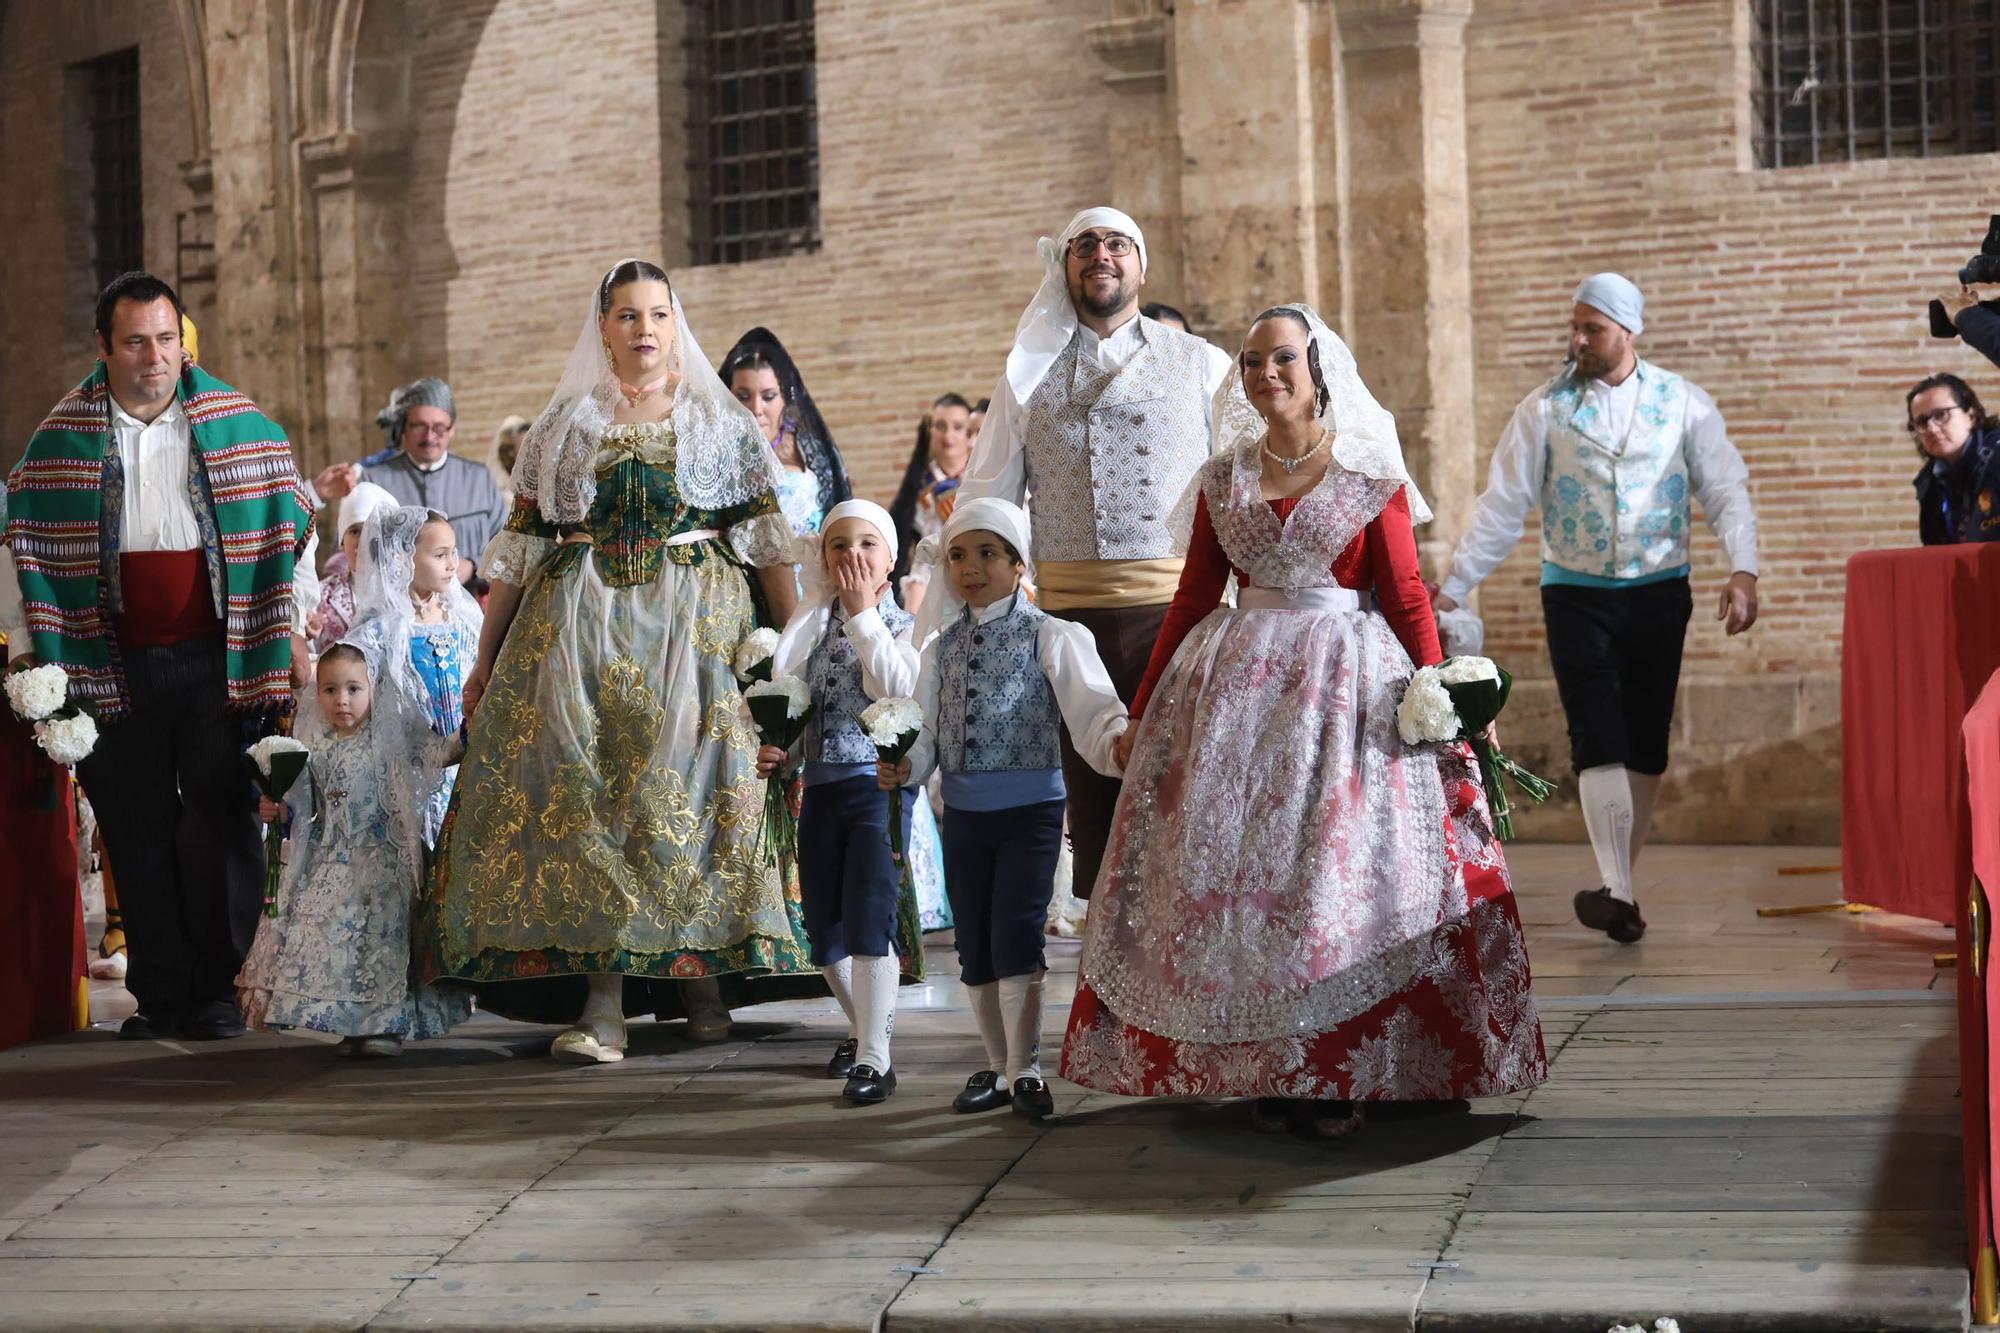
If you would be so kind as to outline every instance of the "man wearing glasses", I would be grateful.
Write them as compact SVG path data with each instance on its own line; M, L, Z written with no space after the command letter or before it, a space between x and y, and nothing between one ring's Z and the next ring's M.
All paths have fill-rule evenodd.
M507 520L506 502L486 465L449 452L456 425L455 402L448 384L436 377L425 377L393 391L389 405L377 418L388 434L388 448L359 464L337 464L320 473L313 484L323 501L337 501L363 479L383 487L403 505L419 505L446 515L459 542L461 582L472 579L476 561Z
M1231 370L1230 356L1205 341L1140 315L1139 297L1146 270L1145 242L1137 223L1119 210L1100 206L1079 212L1057 238L1039 242L1045 280L1019 321L1016 338L961 487L960 503L988 495L1025 505L1030 512L1038 603L1047 612L1087 627L1121 697L1133 698L1176 588L1182 562L1167 519L1202 463L1216 449L1216 407ZM1076 897L1088 897L1096 880L1120 784L1095 773L1075 752L1065 732L1063 752Z
M1664 773L1685 632L1692 612L1689 547L1690 499L1697 497L1732 569L1714 613L1731 636L1747 630L1757 618L1757 536L1746 468L1711 397L1692 383L1637 356L1633 340L1643 332L1643 298L1637 286L1616 273L1587 278L1573 294L1569 366L1519 404L1492 457L1488 483L1435 600L1439 611L1453 610L1519 544L1528 510L1541 507L1541 591L1550 657L1567 723L1580 798L1603 886L1574 895L1578 921L1622 943L1635 943L1646 930L1632 891L1632 864L1647 835Z

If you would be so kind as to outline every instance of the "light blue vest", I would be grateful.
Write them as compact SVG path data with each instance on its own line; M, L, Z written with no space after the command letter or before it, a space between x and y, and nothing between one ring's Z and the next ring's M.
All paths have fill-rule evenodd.
M1594 399L1585 392L1586 380L1574 375L1556 381L1547 392L1549 415L1546 463L1541 499L1543 560L1571 573L1619 581L1662 575L1689 564L1690 480L1683 443L1691 391L1683 378L1640 359L1635 370L1640 384L1630 431L1624 440L1613 439Z
M858 652L841 627L844 622L836 616L829 616L827 627L808 659L807 682L816 707L807 729L805 756L809 763L833 765L874 765L878 752L855 719L875 701L865 691ZM887 598L876 609L892 635L900 635L915 618Z
M985 624L976 624L970 608L940 634L936 661L939 680L938 743L939 766L947 773L1058 769L1060 765L1060 709L1038 658L1039 633L1047 615L1017 592L1012 610Z

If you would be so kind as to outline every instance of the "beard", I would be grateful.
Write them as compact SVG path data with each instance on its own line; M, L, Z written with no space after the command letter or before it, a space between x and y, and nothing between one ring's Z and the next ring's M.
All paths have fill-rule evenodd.
M1084 274L1072 287L1071 296L1076 306L1084 313L1094 318L1107 318L1123 310L1136 299L1137 287L1119 274L1117 284L1108 295L1100 299L1089 295L1091 274Z

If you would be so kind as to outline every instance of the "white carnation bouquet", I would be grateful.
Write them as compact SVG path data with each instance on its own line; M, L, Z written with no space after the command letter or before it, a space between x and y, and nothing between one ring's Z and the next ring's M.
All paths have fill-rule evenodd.
M57 764L72 767L92 753L98 733L94 715L79 701L69 698L69 677L60 665L49 664L18 669L8 673L3 686L14 713L32 726L37 745Z
M274 802L281 802L285 794L297 780L309 757L308 746L289 736L273 735L260 739L248 748L245 758L254 782L265 796ZM283 833L279 823L267 824L265 836L266 872L264 907L266 917L276 917L282 872Z
M746 683L771 681L774 667L774 659L779 641L779 632L770 628L757 628L747 635L737 648L732 664L734 673L739 681Z
M895 766L908 756L921 731L922 709L915 699L891 696L871 703L856 719L864 733L876 749L880 761ZM902 787L894 787L889 792L888 838L893 860L900 867L906 888L914 882L902 825Z
M771 653L767 650L753 666L762 665L764 676L744 676L752 682L743 691L744 702L762 743L789 752L805 731L814 709L809 687L803 679L793 675L770 675ZM796 817L787 797L789 780L782 768L768 779L762 837L763 845L778 858L796 858L797 844ZM739 649L738 662L743 662L743 650ZM771 646L775 648L776 635L772 635Z
M1398 730L1406 745L1438 744L1462 739L1469 743L1477 759L1496 835L1503 841L1513 838L1511 811L1502 780L1510 777L1532 801L1543 802L1555 791L1554 785L1517 764L1493 745L1488 733L1511 694L1512 676L1487 657L1456 656L1416 671L1397 709Z

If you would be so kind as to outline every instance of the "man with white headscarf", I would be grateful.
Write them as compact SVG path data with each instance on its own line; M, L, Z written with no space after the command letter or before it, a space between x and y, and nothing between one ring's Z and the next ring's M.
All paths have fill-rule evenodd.
M1167 519L1202 463L1216 450L1217 404L1233 364L1222 349L1139 314L1139 295L1146 273L1145 240L1135 220L1114 208L1098 207L1079 212L1057 238L1039 242L1045 279L1024 313L959 493L959 504L990 496L1025 505L1030 515L1040 608L1088 629L1121 697L1129 699L1139 683L1176 588L1182 563ZM1095 884L1120 783L1093 770L1064 736L1062 751L1076 895L1086 898Z
M1693 608L1689 576L1690 496L1696 497L1732 568L1714 613L1732 636L1750 628L1757 616L1757 534L1746 469L1712 398L1690 382L1637 356L1633 340L1644 331L1642 293L1623 275L1600 272L1582 282L1573 295L1569 366L1520 403L1493 453L1487 486L1435 601L1441 613L1458 607L1519 543L1530 508L1542 509L1541 591L1550 656L1567 721L1581 802L1603 887L1574 895L1578 920L1622 943L1636 942L1646 931L1633 890L1632 866L1649 830L1664 772L1685 632Z

